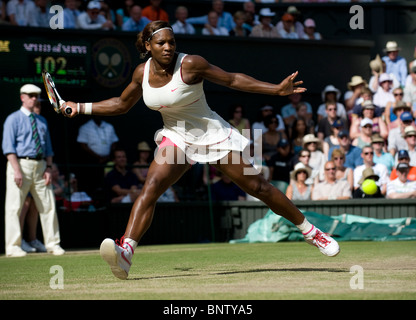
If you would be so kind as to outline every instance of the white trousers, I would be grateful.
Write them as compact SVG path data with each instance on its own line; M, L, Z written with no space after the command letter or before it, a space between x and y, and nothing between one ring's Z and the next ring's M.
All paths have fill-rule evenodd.
M15 246L21 246L22 234L19 219L24 202L29 192L32 196L39 214L46 250L51 249L56 245L60 245L60 235L54 195L51 183L46 187L43 175L46 168L46 161L43 160L39 161L22 159L18 159L21 168L23 179L23 183L21 189L17 186L14 180L14 171L10 163L7 163L6 176L5 224L5 243L6 255L11 253Z

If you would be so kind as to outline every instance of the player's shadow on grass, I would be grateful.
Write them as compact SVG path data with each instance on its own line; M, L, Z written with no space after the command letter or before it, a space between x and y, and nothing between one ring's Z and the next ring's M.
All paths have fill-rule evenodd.
M272 272L326 272L345 273L349 273L350 271L349 269L341 268L275 268L271 269L262 269L240 270L233 271L215 272L208 272L208 274L213 275L217 275L222 276L220 275L241 274L251 273ZM193 277L200 276L203 274L197 273L193 273L189 274L183 274L165 275L146 277L128 278L128 280L148 280L155 279L172 278L189 277ZM181 271L189 271L193 268L187 268L185 269L178 269Z

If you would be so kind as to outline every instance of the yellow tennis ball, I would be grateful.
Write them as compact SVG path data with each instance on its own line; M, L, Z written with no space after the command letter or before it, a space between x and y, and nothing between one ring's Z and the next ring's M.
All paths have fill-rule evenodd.
M362 184L362 189L365 194L370 195L374 195L377 191L377 186L375 181L371 179L366 179Z

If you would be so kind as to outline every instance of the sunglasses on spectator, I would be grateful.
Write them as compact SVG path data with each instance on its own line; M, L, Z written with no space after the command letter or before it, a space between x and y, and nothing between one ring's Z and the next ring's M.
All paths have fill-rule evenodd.
M301 155L298 157L306 157L310 158L310 155Z
M326 171L334 171L337 169L335 167L331 167L329 168L325 168Z
M334 157L334 160L344 160L344 157Z
M362 154L367 155L372 155L375 153L371 152L365 152Z

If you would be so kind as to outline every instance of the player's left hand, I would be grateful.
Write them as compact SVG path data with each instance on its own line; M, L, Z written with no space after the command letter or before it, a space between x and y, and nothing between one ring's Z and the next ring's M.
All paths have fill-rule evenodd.
M297 87L302 84L303 84L303 81L298 81L294 82L295 79L298 74L298 70L296 72L290 75L282 81L279 85L280 86L278 94L282 96L289 95L295 93L302 93L306 91L308 89L301 87Z
M60 106L60 110L63 115L67 117L71 118L77 115L78 114L77 109L77 103L72 102L70 101L66 101L65 103ZM71 107L72 111L70 114L67 114L65 111L65 110L67 107Z

